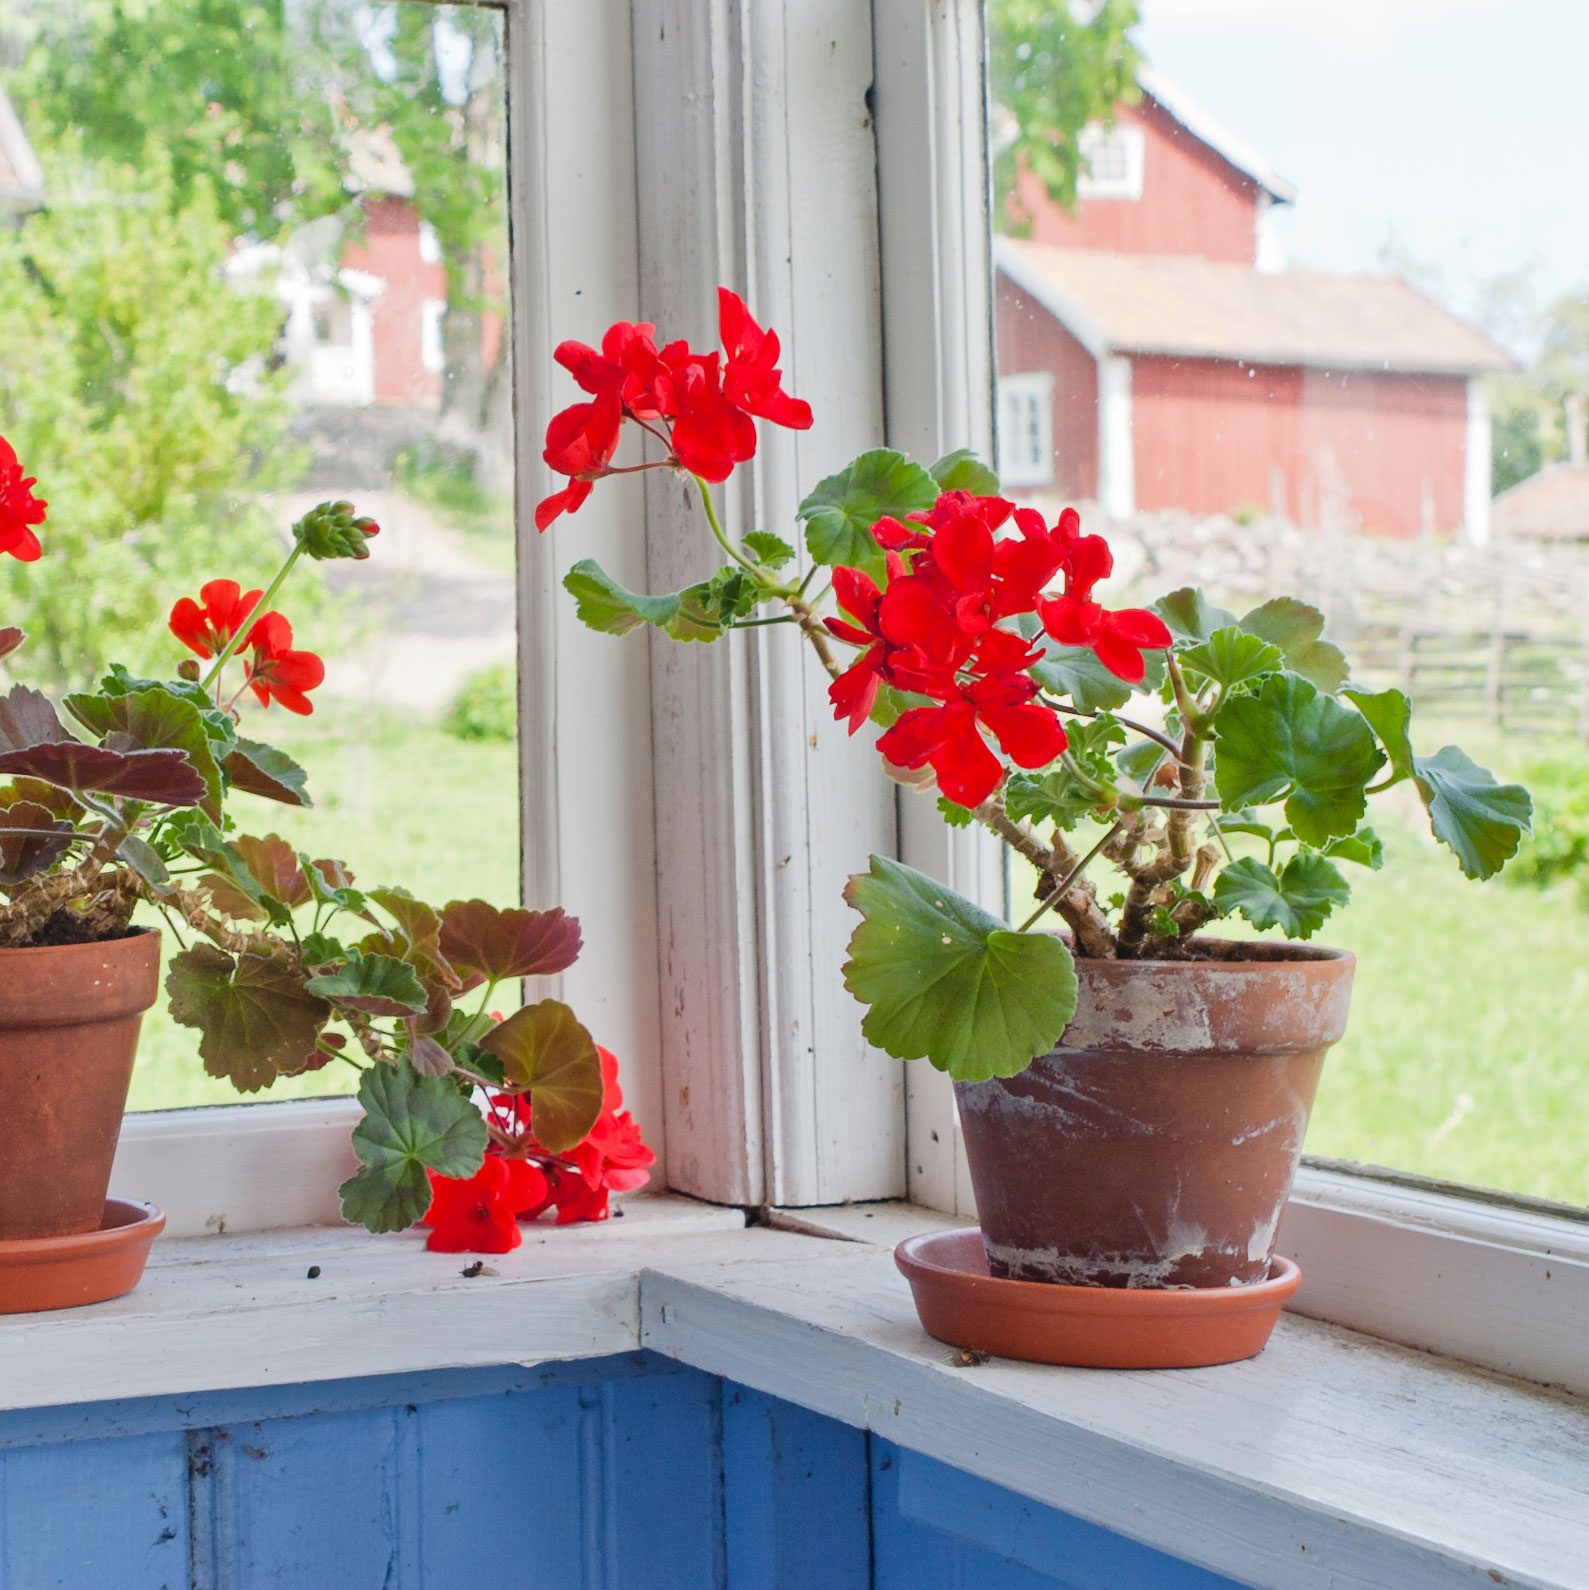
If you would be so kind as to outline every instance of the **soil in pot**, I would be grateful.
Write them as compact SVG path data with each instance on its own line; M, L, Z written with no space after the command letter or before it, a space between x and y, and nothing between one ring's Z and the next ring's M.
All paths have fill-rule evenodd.
M157 931L141 931L110 941L0 950L0 1241L72 1235L99 1230L133 1067L141 1019L158 995L161 940Z
M1270 1276L1276 1231L1294 1178L1325 1054L1344 1032L1354 961L1344 952L1288 946L1212 946L1206 957L1169 962L1078 960L1079 1007L1059 1046L1016 1077L955 1087L990 1272L992 1276L1069 1285L1136 1288L1223 1287L1256 1283Z

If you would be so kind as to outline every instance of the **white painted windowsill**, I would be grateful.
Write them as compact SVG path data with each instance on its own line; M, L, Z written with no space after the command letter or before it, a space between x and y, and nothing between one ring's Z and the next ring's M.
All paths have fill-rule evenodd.
M535 1229L516 1253L483 1260L492 1273L463 1276L474 1256L427 1254L418 1236L380 1238L332 1227L162 1241L138 1292L97 1308L0 1320L0 1408L20 1408L446 1368L590 1358L645 1348L805 1406L1236 1579L1258 1585L1413 1590L1500 1584L1582 1590L1589 1561L1589 1402L1289 1315L1259 1360L1212 1370L1136 1373L1060 1370L996 1361L969 1368L922 1333L887 1245L895 1232L849 1222L883 1244L746 1226L742 1214L660 1195L628 1200L624 1216L598 1228Z

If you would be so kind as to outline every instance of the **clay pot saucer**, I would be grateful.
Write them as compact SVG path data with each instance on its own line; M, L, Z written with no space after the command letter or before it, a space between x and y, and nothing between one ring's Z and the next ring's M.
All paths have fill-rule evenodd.
M1189 1368L1233 1362L1257 1355L1265 1347L1284 1304L1300 1284L1300 1270L1291 1260L1275 1256L1269 1278L1252 1284L1213 1288L1147 1289L1073 1286L992 1277L979 1230L974 1227L916 1236L899 1244L895 1262L910 1283L921 1323L930 1335L951 1345L1000 1356L1056 1365L1122 1369Z
M0 1315L76 1307L115 1298L134 1289L142 1275L153 1242L165 1225L165 1215L151 1204L108 1198L98 1230L70 1235L0 1241Z

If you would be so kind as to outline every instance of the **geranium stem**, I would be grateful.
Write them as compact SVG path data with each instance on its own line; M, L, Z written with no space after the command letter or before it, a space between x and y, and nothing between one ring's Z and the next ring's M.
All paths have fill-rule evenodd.
M713 535L728 556L743 567L760 577L761 571L731 544L724 533L718 518L710 487L702 477L691 474L700 494L704 512Z

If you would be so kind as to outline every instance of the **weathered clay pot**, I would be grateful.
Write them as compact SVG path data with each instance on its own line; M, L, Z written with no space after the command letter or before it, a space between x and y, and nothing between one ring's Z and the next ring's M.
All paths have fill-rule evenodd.
M1292 1186L1325 1053L1344 1031L1355 959L1342 951L1285 946L1243 946L1265 958L1154 962L1078 960L1079 1007L1059 1046L1016 1077L955 1087L978 1211L992 1275L1019 1279L1114 1287L1216 1287L1257 1282L1268 1277L1277 1227Z
M157 998L161 942L158 932L146 931L113 941L71 946L0 950L0 1240L58 1236L99 1230L133 1067L141 1017Z

